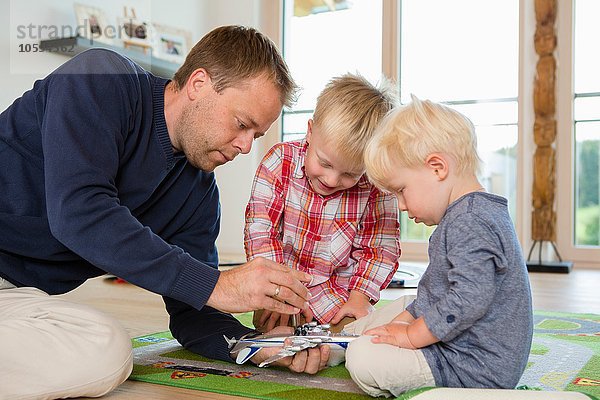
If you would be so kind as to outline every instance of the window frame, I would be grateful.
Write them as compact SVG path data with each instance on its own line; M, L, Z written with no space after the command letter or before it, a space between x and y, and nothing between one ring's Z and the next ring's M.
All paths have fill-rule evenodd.
M576 153L574 107L575 96L573 75L574 37L574 14L575 0L565 0L557 2L557 63L560 67L557 72L557 111L556 115L558 132L556 144L557 152L557 160L556 171L557 175L556 196L556 210L569 210L569 212L557 213L557 245L563 259L575 262L576 266L594 267L598 268L600 257L600 247L575 246L575 210L576 206L575 193L575 173ZM558 227L568 226L568 231L564 234L560 234Z
M574 193L575 183L574 167L575 163L575 146L573 106L574 97L573 74L573 32L574 0L562 0L557 3L557 17L556 24L557 46L555 53L558 67L556 74L556 116L558 133L555 144L556 152L556 181L555 210L569 210L569 212L557 212L557 247L563 259L574 262L576 267L599 268L600 248L588 248L574 245L575 199ZM519 64L517 171L517 201L515 225L518 236L526 258L532 244L531 235L531 228L533 169L533 156L536 147L533 138L534 115L533 108L533 85L538 57L534 49L535 17L534 0L519 0ZM401 75L399 59L401 0L383 0L383 15L382 44L383 48L382 71L385 75L397 81ZM276 1L262 0L260 6L263 11L263 22L272 28L266 33L282 48L283 42L283 0ZM402 256L403 260L427 261L427 242L402 241ZM281 140L283 132L280 118L269 132L268 138L261 147L268 149L273 144ZM544 259L554 253L549 245L544 250ZM567 226L568 233L560 228Z

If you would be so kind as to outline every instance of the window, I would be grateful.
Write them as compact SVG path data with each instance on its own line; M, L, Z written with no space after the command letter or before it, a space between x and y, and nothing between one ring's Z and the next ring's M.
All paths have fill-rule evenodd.
M444 103L469 117L476 127L479 154L483 162L480 180L487 190L508 198L511 214L514 218L516 211L516 150L518 139L518 81L519 7L518 0L491 0L483 1L461 0L405 0L401 2L400 69L399 79L402 103L410 102L411 93L420 98ZM427 239L432 229L408 219L406 215L401 215L402 241L422 241Z
M600 61L597 56L597 44L589 38L600 37L600 27L597 22L597 17L600 13L600 4L595 0L575 0L574 29L574 143L574 184L574 199L575 207L574 236L573 240L576 246L600 246L600 112L600 79L597 74L600 69Z
M531 202L533 138L533 84L537 55L534 50L535 13L533 0L365 0L300 1L285 0L283 53L304 92L294 109L284 111L282 135L285 141L303 136L318 93L330 77L346 72L359 72L375 82L383 72L398 82L402 102L410 102L410 95L445 103L467 115L476 126L480 154L484 162L481 179L487 190L508 198L510 211L525 253L531 244ZM557 100L556 178L557 244L562 256L581 265L596 266L600 256L600 80L597 75L600 68L595 38L600 37L600 26L596 21L600 11L598 0L562 0L557 2L556 34L558 43L555 55L559 67L556 72ZM405 258L420 259L425 258L426 240L432 230L402 218L403 254ZM294 3L335 3L334 11L327 9L313 10L305 16L294 15Z
M318 95L332 77L347 73L359 73L372 82L378 81L382 73L382 0L361 0L326 2L335 4L335 8L331 9L324 2L308 0L285 0L284 5L284 56L294 78L301 88L301 92L297 102L291 110L284 110L282 126L284 140L295 140L303 138L306 132L307 122L312 115Z
M482 169L482 182L488 190L509 198L511 213L516 213L516 147L518 139L517 121L519 5L517 0L489 0L484 2L469 0L405 0L399 2L399 18L392 19L392 23L400 26L399 52L400 67L393 77L398 80L402 103L409 102L411 93L423 99L444 102L470 117L477 129L480 154L485 163ZM295 107L283 113L283 140L293 140L304 136L307 119L311 116L317 95L331 77L346 72L358 71L374 82L382 75L382 17L382 2L369 0L336 3L345 5L342 9L299 16L297 6L304 1L285 1L284 36L284 55L293 75L304 90ZM432 229L409 220L406 215L401 215L402 241L426 241ZM385 32L395 32L389 27L385 27ZM323 31L331 34L323 37Z

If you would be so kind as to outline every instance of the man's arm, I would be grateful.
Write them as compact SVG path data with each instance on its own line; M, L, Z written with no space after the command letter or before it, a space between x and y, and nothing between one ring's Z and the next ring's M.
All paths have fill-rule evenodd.
M200 307L206 302L219 276L218 271L195 259L180 248L168 243L138 221L121 201L117 187L126 150L133 137L136 141L136 149L142 145L156 152L156 147L152 147L152 137L137 136L131 130L136 124L136 116L151 113L152 107L142 109L142 104L150 99L140 97L138 93L152 91L147 76L117 55L105 50L83 52L65 64L54 73L40 102L46 107L40 115L48 221L52 234L73 252L95 266L154 292L173 297ZM189 294L189 286L198 287L192 299ZM140 171L139 179L149 179L147 171ZM152 172L167 173L166 161L162 170Z
M222 278L217 270L174 243L163 239L133 216L131 210L122 204L117 186L124 159L131 156L131 141L136 139L135 150L144 145L153 152L147 156L154 162L144 164L145 171L140 171L139 180L152 179L158 175L172 172L166 162L157 169L150 168L159 162L150 157L158 150L151 145L157 139L149 135L136 135L131 130L138 113L147 114L150 110L140 108L142 103L149 100L135 95L148 82L123 66L124 58L105 50L85 52L69 61L54 74L46 95L42 126L46 199L51 232L58 240L72 251L98 268L121 277L130 282L159 294L179 300L199 309L207 304L223 311L246 311L265 308L291 313L305 304L307 291L298 278L311 280L297 271L291 273L282 266L274 266L263 261L256 262L256 271L245 274L247 268L229 272ZM198 171L187 165L184 172L191 187L199 184L207 194L198 200L198 208L204 210L206 224L211 224L212 231L218 231L219 205L214 203L216 188L213 174L202 174L197 181ZM242 286L238 297L227 294L232 286ZM279 285L282 293L277 301L271 297ZM245 285L248 276L253 277L253 285Z

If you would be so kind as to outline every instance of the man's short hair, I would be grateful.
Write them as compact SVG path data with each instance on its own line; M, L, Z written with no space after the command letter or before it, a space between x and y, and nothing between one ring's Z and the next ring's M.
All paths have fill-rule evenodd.
M396 91L391 83L385 79L376 87L362 76L351 74L346 74L330 80L318 97L313 117L313 125L323 137L326 143L330 145L340 154L357 165L364 165L363 156L364 149L379 123L383 118L397 103Z
M369 143L365 151L365 163L368 175L371 181L377 186L384 189L390 189L387 185L389 178L394 175L394 167L398 166L410 168L417 168L425 165L426 158L433 153L443 153L452 157L457 164L457 175L470 174L475 174L479 173L480 159L477 152L477 139L473 124L467 117L452 108L427 100L423 101L412 95L412 102L402 106L393 111L383 120L373 138Z
M267 37L253 28L234 25L218 27L206 34L189 52L183 64L175 74L173 80L178 90L183 88L191 75L197 68L204 68L208 73L212 81L215 91L219 92L240 82L245 79L252 78L266 74L280 90L282 104L289 107L294 103L297 87L286 64L274 43Z

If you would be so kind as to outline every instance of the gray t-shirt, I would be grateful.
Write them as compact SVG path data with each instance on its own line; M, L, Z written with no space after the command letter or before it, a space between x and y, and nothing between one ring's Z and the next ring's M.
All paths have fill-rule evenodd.
M416 318L423 316L426 324L430 330L440 341L422 350L431 369L437 386L458 387L515 388L526 366L531 345L533 324L531 294L525 262L508 212L506 199L489 193L475 192L461 197L450 205L440 223L430 238L429 247L430 263L419 284L417 298L406 309Z

